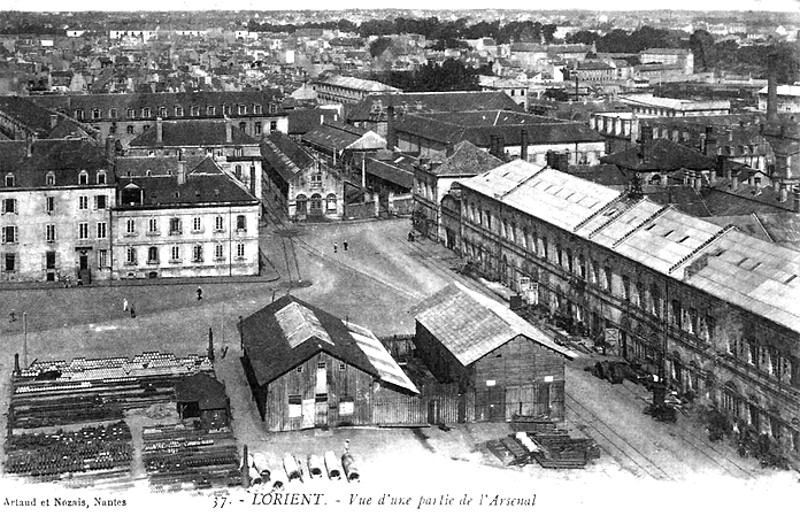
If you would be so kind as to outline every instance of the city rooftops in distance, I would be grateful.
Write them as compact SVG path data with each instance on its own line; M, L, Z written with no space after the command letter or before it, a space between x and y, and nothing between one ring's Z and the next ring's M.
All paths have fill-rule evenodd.
M394 93L371 94L350 108L347 113L347 119L352 122L386 119L388 107L393 107L396 115L426 112L448 112L468 110L486 110L499 109L513 111L521 111L520 107L506 93L495 91L456 91L452 92Z

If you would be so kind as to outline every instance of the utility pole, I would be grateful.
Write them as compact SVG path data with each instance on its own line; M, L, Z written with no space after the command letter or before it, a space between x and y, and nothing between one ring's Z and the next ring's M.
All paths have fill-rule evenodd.
M27 313L23 312L22 316L23 320L23 368L28 368L28 350L27 327Z

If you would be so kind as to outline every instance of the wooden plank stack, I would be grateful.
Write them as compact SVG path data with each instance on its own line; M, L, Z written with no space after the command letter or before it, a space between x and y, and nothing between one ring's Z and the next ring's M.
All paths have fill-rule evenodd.
M566 430L556 428L555 423L535 423L538 429L525 432L519 432L497 440L487 442L487 449L507 466L523 466L527 464L538 463L541 467L551 469L569 469L582 468L600 456L599 448L592 439L578 438L571 437ZM525 423L529 428L532 423Z

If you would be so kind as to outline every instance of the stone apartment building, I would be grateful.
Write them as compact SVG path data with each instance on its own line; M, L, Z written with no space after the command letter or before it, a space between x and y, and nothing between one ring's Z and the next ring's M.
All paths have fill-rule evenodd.
M800 453L800 311L800 253L750 236L730 227L722 227L655 203L547 168L542 168L518 160L461 182L461 252L488 276L515 288L530 279L538 295L539 304L600 336L609 330L619 336L614 352L664 378L681 393L693 393L699 402L717 407L733 422L767 436L797 459Z
M334 75L329 77L316 80L310 83L317 96L318 101L322 104L328 103L347 104L354 104L360 101L369 95L373 94L399 92L402 91L397 88L375 81L357 78Z
M113 279L140 278L256 275L259 271L259 227L260 205L258 200L221 169L218 163L209 157L204 159L193 169L187 170L185 161L178 159L174 173L157 172L154 165L150 174L133 174L119 178L117 191L118 201L112 210L114 263Z
M110 135L120 140L123 146L155 125L157 118L167 121L202 120L222 120L227 117L239 131L252 137L259 138L264 134L277 131L288 133L288 118L281 105L281 100L276 91L250 91L242 92L131 93L117 94L81 94L51 95L31 97L33 101L41 106L63 113L98 130L102 139Z
M68 140L0 141L0 173L3 177L0 187L0 226L2 230L0 282L27 281L37 282L56 281L69 277L87 284L96 279L108 279L111 275L112 262L111 237L111 211L115 203L115 183L113 171L113 141L106 150L93 139L72 139Z

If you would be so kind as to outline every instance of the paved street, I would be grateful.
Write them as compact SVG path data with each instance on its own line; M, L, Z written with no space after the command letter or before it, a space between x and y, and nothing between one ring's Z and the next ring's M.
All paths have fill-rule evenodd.
M407 310L420 300L457 278L489 294L488 288L451 271L457 259L446 249L428 241L406 242L409 220L390 220L355 224L313 225L291 232L293 244L280 228L268 227L263 244L279 278L271 283L205 285L203 301L195 300L195 285L41 290L2 292L1 313L29 311L28 353L31 360L64 359L76 357L128 355L147 350L171 351L177 354L206 353L208 327L214 327L215 344L232 348L225 359L217 362L217 375L225 382L232 402L236 433L241 443L271 455L275 464L284 451L302 454L330 449L340 452L345 438L350 439L366 482L409 483L408 468L414 470L413 483L439 482L468 472L497 485L511 485L519 479L534 478L547 482L567 481L597 486L610 480L674 480L690 482L701 475L714 475L723 481L756 479L785 486L796 481L793 475L762 470L752 459L741 459L726 445L709 443L702 430L681 419L677 425L661 424L642 414L648 392L636 385L611 385L581 370L590 360L578 360L567 367L568 423L575 434L582 432L595 439L605 452L599 463L581 471L555 472L532 467L506 470L480 450L480 443L509 433L507 425L460 425L447 433L435 427L421 430L344 429L273 435L263 432L240 366L235 323L287 291L334 314L372 328L379 335L410 333L415 329ZM17 323L5 322L0 365L3 413L7 405L11 355L22 350L23 339ZM122 297L136 303L139 316L132 320L121 309ZM297 262L284 251L284 244L293 246ZM343 251L342 242L348 241L348 251Z

